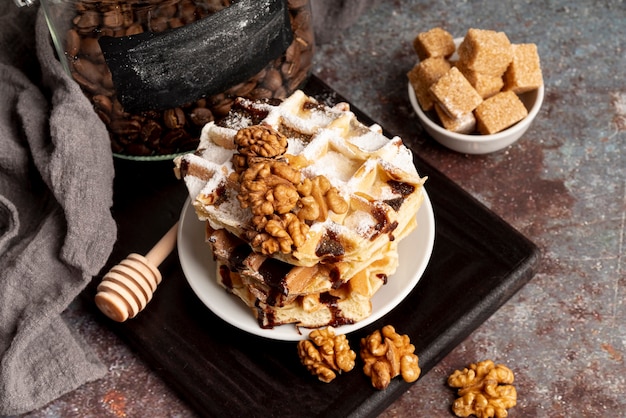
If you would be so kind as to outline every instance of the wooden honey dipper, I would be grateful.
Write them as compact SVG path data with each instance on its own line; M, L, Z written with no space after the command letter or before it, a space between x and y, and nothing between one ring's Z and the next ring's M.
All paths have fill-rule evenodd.
M99 309L108 317L118 322L123 322L127 319L135 317L147 304L151 299L155 290L162 280L161 274L158 267L175 247L178 227L178 221L157 243L145 256L134 253L129 254L125 259L115 266L104 276L102 282L98 285L95 302Z

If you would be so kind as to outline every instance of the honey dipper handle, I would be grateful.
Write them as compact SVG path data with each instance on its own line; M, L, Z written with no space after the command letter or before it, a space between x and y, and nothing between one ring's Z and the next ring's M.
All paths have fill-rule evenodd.
M145 256L145 257L153 266L158 267L173 250L176 244L177 238L178 227L179 223L177 221L170 229L155 245Z

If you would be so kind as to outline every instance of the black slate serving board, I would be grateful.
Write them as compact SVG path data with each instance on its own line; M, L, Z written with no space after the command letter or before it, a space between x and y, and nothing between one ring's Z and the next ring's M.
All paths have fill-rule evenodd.
M120 324L98 315L153 367L202 416L290 417L313 416L359 417L376 416L411 386L398 378L384 391L375 390L358 366L353 372L341 375L330 384L321 383L299 363L295 343L268 340L245 333L224 322L203 305L188 285L174 251L160 267L164 279L146 309L135 318ZM383 318L349 336L352 347L358 351L359 339L382 325L393 324L398 331L409 335L419 357L423 375L492 314L534 275L540 259L538 248L499 217L426 162L415 156L415 162L420 174L428 176L426 187L433 206L436 234L432 257L422 279L403 302ZM184 185L173 177L172 161L152 162L135 162L117 159L113 217L118 221L119 238L104 272L132 252L145 254L178 219L187 195ZM313 76L304 90L321 100L345 101L319 80ZM98 277L85 293L86 297L93 299ZM373 123L370 119L353 107L359 119L365 123Z

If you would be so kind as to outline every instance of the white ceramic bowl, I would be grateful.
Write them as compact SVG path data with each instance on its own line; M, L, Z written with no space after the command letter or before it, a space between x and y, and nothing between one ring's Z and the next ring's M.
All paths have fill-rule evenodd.
M528 111L528 115L522 120L516 124L498 133L489 135L471 134L460 134L447 130L440 125L436 120L432 119L433 115L424 112L417 101L414 91L410 83L408 83L408 92L410 101L424 129L437 141L448 148L461 153L474 154L485 154L497 151L507 147L517 141L526 131L530 126L539 111L543 101L544 95L544 86L542 85L539 89L519 95L521 99ZM462 38L458 38L454 40L458 47Z

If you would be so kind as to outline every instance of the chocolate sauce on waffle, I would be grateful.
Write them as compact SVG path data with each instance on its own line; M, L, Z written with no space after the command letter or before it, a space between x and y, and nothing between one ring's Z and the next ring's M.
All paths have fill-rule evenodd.
M332 282L332 288L335 289L339 288L343 283L344 282L341 276L341 274L338 268L336 267L330 270L329 275L329 276Z
M234 127L239 125L238 121L242 118L249 120L249 125L258 125L269 115L269 108L262 104L274 106L278 106L282 100L274 98L260 100L256 103L248 99L242 98L236 98L228 115L219 122L218 125L226 127Z
M377 274L376 277L383 281L383 284L386 284L388 280L388 276L386 274L382 274L381 272L381 274Z
M384 234L390 234L390 240L393 240L392 232L396 229L398 225L397 221L390 222L385 211L381 208L375 207L372 212L372 216L376 219L376 223L374 228L375 232L370 238L370 240L375 240L379 235Z
M230 266L236 271L242 269L244 266L244 262L247 257L252 253L252 249L249 245L244 243L239 245L235 247L230 256L229 261Z
M320 240L316 249L315 253L318 257L323 258L326 260L334 260L333 262L339 261L345 253L345 249L339 240L337 234L329 230L324 235Z
M338 305L339 298L334 296L327 292L323 292L325 293L320 294L320 302L324 304L329 307L332 317L329 326L334 326L347 325L355 322L343 316L342 312Z
M271 258L267 258L261 265L258 270L262 277L264 282L272 289L286 295L289 291L284 286L284 279L291 270L293 266L279 260ZM273 304L268 301L268 304L273 305Z
M393 208L396 212L399 211L406 197L412 194L415 190L415 186L411 184L394 180L390 180L386 182L391 188L394 194L399 194L402 196L397 198L385 200L383 201Z
M412 184L407 183L398 181L396 180L390 180L386 182L392 189L395 193L399 194L404 197L409 195L413 193L415 190L415 186Z
M230 270L227 266L223 265L219 265L219 274L221 278L221 281L225 288L232 291L233 285L230 274Z

